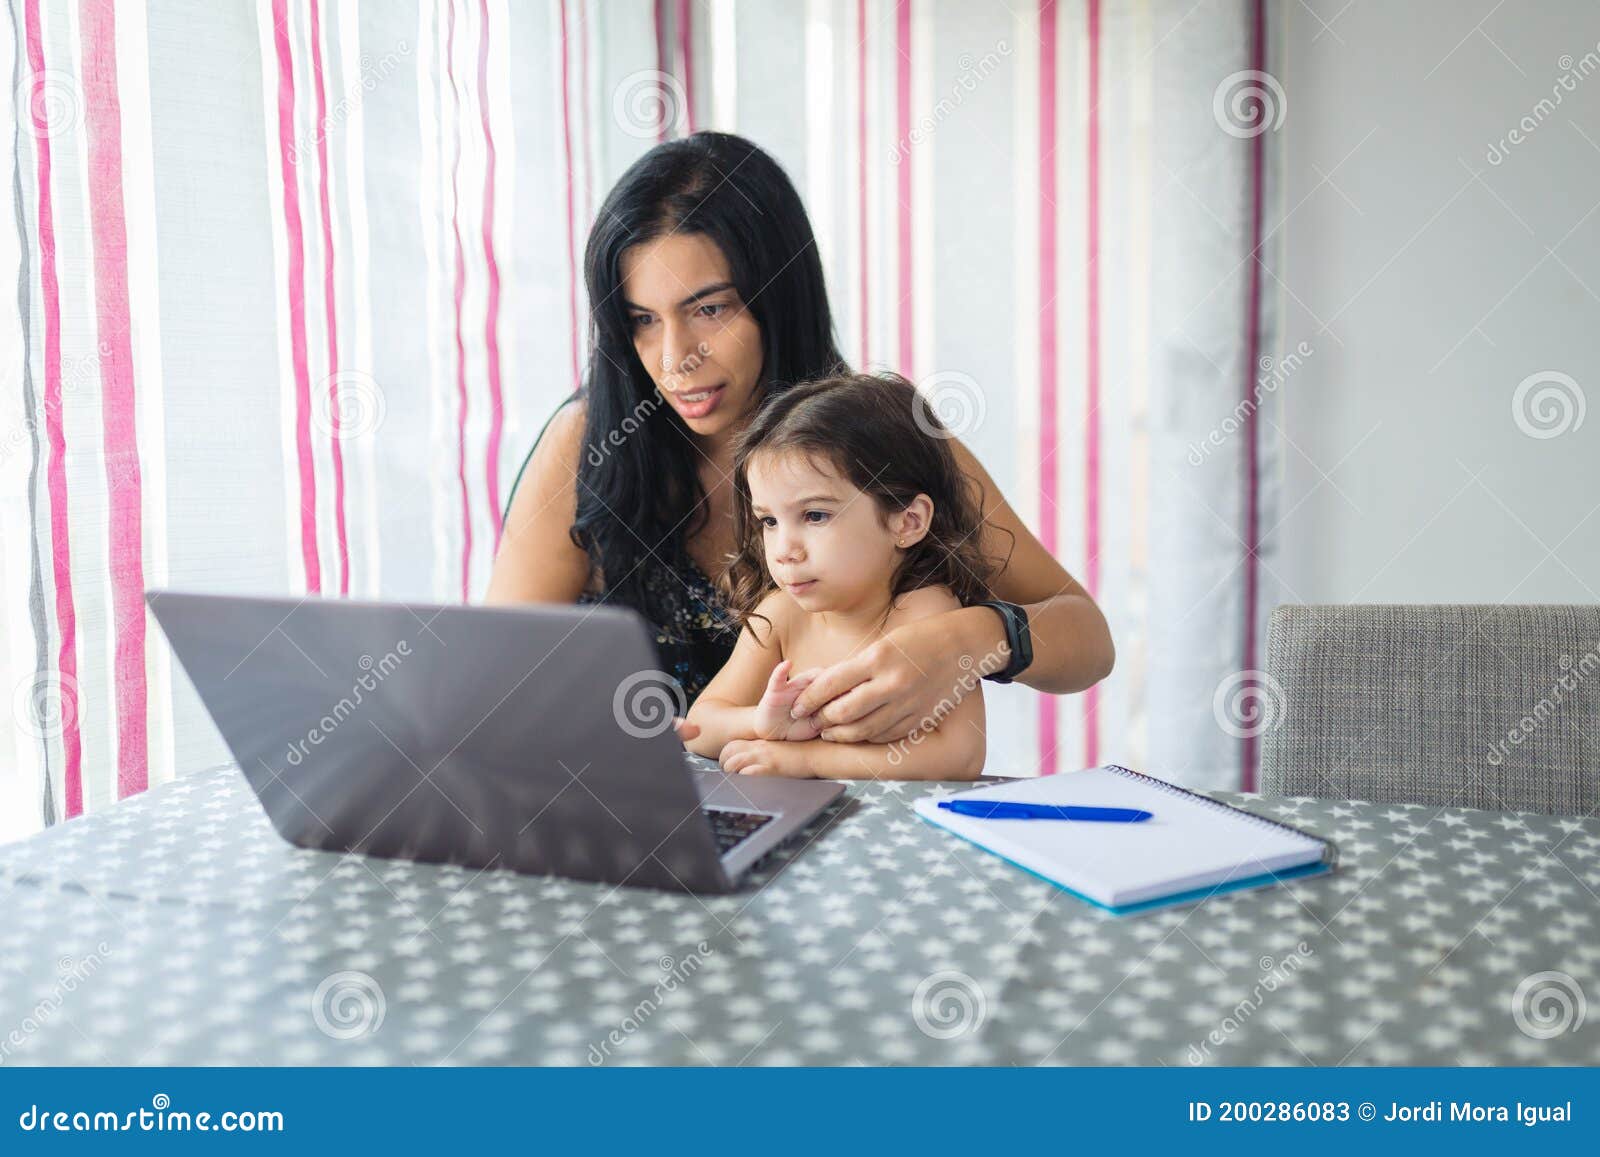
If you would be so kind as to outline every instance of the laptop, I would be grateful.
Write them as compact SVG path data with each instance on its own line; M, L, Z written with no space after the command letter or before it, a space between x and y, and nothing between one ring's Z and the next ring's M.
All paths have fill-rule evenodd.
M671 720L685 711L682 689L661 670L645 621L631 610L598 606L493 607L150 591L145 599L276 831L298 847L702 893L730 892L767 854L797 834L844 791L838 782L739 777L685 751Z

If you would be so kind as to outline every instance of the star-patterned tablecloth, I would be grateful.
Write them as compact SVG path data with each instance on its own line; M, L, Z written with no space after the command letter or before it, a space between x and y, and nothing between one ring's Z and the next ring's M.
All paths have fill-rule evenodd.
M1037 1064L1600 1064L1600 1029L1586 1002L1600 995L1600 819L1209 793L1338 841L1343 861L1336 874L1126 917L1111 916L918 819L911 802L957 785L858 784L732 896L705 897L300 850L279 840L237 769L219 768L168 784L0 851L0 1064L564 1064L568 1065Z

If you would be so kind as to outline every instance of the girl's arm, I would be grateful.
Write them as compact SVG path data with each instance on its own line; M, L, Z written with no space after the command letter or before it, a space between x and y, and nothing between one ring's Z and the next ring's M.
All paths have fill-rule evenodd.
M774 590L757 608L756 614L765 616L769 623L753 620L742 629L729 660L699 695L689 712L686 720L700 729L695 737L684 741L689 751L704 756L717 759L726 743L735 739L758 739L757 708L781 660L787 595Z
M943 713L929 718L933 728L920 727L908 737L889 744L832 742L820 739L798 742L737 739L723 747L720 759L725 770L745 774L842 779L970 780L982 773L986 754L985 714L981 689L974 688L957 703L942 700Z

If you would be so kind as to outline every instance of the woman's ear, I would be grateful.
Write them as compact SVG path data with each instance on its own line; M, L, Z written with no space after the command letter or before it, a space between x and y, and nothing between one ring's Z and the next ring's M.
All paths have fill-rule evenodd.
M908 549L924 538L930 529L933 510L932 500L925 494L918 494L908 505L891 519L891 529L894 534L897 546Z

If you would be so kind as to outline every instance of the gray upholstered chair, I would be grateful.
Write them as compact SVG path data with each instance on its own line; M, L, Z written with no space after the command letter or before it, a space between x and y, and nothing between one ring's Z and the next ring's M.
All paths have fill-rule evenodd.
M1600 805L1600 606L1552 605L1284 605L1272 614L1267 647L1267 691L1276 701L1262 741L1262 791L1273 793L1587 816Z

